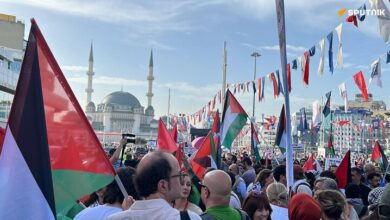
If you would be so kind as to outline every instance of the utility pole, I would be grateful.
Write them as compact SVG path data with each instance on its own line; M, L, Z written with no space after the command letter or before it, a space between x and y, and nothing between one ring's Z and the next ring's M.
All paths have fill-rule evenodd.
M256 79L256 71L257 57L258 57L262 56L257 52L256 51L252 53L251 56L254 57L254 83ZM253 115L252 122L255 123L255 93L253 93L253 112L252 117Z

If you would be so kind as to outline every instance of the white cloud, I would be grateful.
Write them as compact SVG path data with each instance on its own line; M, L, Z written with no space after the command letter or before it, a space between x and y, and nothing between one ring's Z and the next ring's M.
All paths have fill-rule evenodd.
M88 67L86 66L61 66L61 70L64 72L86 72L88 69Z
M148 84L147 83L146 81L138 80L131 80L122 78L107 76L97 76L93 78L93 83L94 87L96 86L115 85L119 87L122 86L133 86L144 87ZM71 77L67 77L67 81L74 83L87 85L87 80L89 79L85 76L74 76L76 77L69 76Z

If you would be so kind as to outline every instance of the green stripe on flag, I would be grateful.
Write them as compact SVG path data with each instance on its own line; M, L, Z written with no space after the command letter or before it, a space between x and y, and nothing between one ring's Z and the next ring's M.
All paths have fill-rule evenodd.
M245 125L247 120L247 116L244 114L238 114L234 120L231 124L227 131L224 139L222 145L226 148L230 149L232 144L234 140L241 130L244 125Z
M96 191L112 182L114 179L114 177L110 175L96 174L97 173L79 171L73 170L52 170L53 185L57 216L65 216L71 208L75 205L77 200L84 196Z

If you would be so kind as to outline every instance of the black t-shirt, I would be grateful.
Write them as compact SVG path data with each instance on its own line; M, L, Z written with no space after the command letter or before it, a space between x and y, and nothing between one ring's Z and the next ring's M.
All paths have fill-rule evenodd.
M366 206L370 205L369 204L368 201L368 197L369 193L371 190L370 188L362 183L360 184L359 185L359 186L361 198L363 200L363 204Z

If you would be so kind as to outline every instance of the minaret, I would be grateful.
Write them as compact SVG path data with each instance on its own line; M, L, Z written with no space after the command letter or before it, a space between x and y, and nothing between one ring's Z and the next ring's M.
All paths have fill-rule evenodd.
M91 42L91 45L89 59L89 67L87 73L86 73L88 77L88 86L85 91L86 91L87 95L87 106L91 101L91 97L94 90L92 88L92 79L94 74L93 69L93 47Z
M151 106L152 106L152 99L153 95L152 90L152 83L154 79L153 72L153 51L151 50L149 65L149 74L147 78L148 82L148 93L147 91L146 95L148 99L148 107Z

